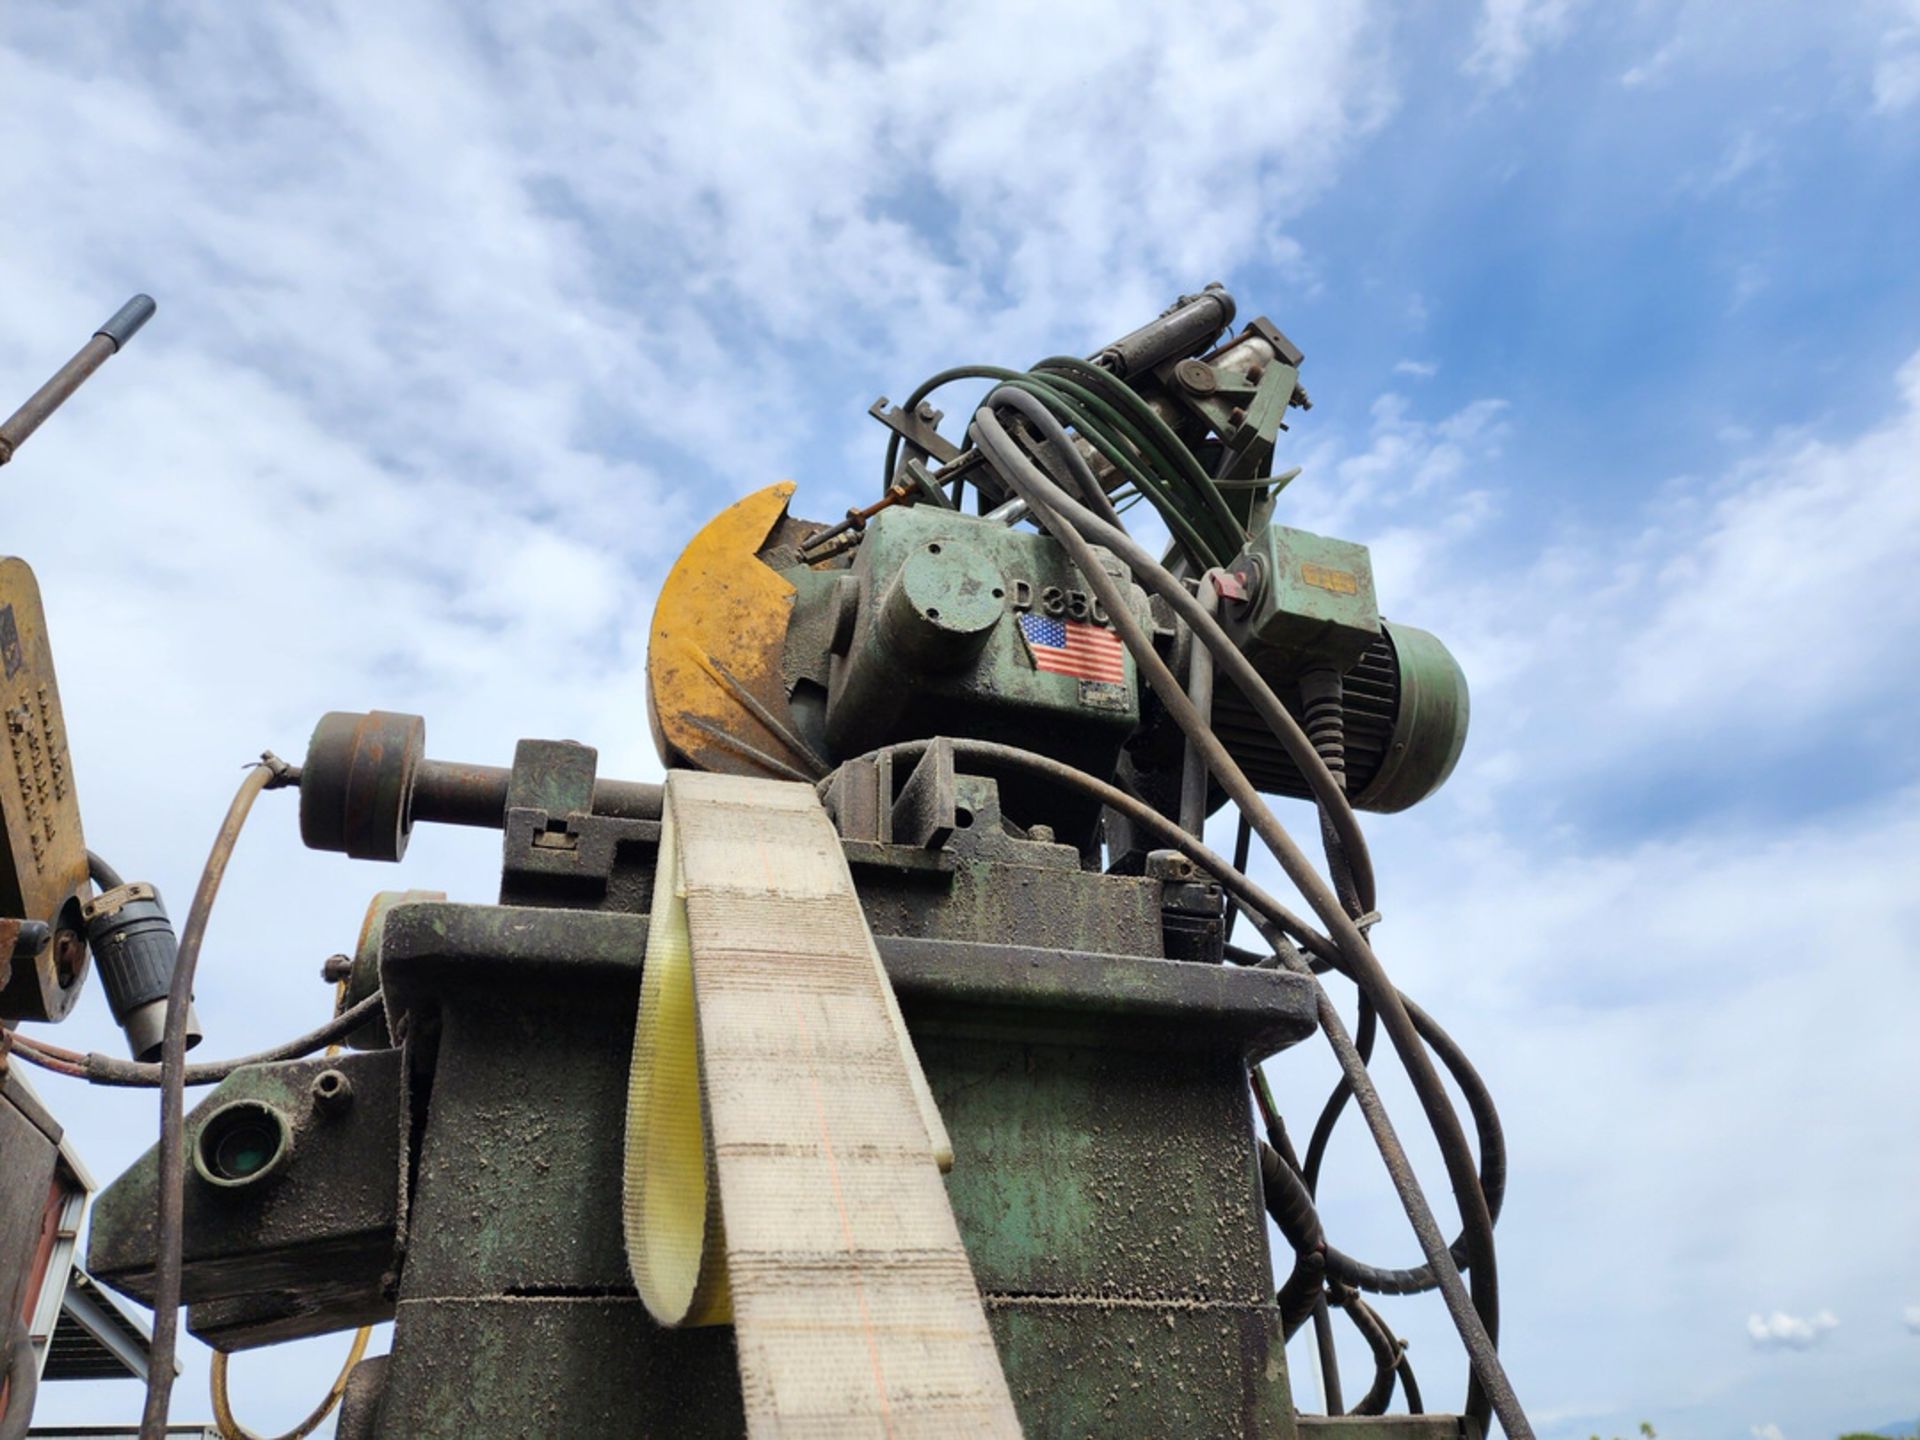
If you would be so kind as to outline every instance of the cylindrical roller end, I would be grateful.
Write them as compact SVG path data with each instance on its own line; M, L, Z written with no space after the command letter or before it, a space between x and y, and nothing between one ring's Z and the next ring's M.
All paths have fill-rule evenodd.
M424 720L417 716L375 711L367 713L333 712L324 715L313 733L302 769L300 812L301 839L311 848L344 853L353 858L398 861L405 852L411 829L413 789L424 754Z
M111 341L116 352L153 316L157 308L156 302L148 295L137 293L94 333Z

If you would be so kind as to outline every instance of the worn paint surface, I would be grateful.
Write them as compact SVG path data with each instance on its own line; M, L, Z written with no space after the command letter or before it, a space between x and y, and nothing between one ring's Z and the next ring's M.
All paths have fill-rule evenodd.
M245 1067L214 1088L187 1116L185 1138L190 1156L209 1117L237 1100L258 1101L282 1113L292 1131L292 1151L274 1173L254 1186L228 1190L207 1184L189 1164L185 1192L182 1290L191 1332L225 1350L343 1329L386 1318L392 1313L386 1278L393 1267L403 1138L399 1052L388 1050ZM151 1149L95 1200L86 1268L97 1278L151 1303L157 1180L156 1150ZM326 1111L314 1103L313 1082L330 1069L349 1077L352 1103Z
M652 622L647 663L650 723L663 761L726 773L812 779L822 771L794 732L780 662L796 587L756 558L758 551L784 514L795 485L783 481L748 496L723 511L700 530L675 563L662 586Z
M10 947L0 951L0 1018L58 1021L70 1010L82 989L89 962L78 907L89 889L87 858L61 706L39 589L31 568L22 559L0 557L0 914L46 922L52 931L34 955L14 957Z
M863 841L855 872L868 918L958 1154L948 1189L1025 1433L1046 1436L1295 1436L1247 1112L1243 1063L1311 1032L1311 999L1295 976L1151 959L1160 939L1157 880L1083 873L1069 847L1020 840L1002 827L989 786L960 777L972 828L955 831L948 853ZM359 1385L342 1433L354 1438L542 1434L736 1436L745 1433L730 1329L670 1332L653 1324L630 1284L617 1218L624 1084L648 923L643 914L425 902L390 907L379 949L391 1019L405 1040L416 1149L392 1354ZM126 1200L105 1221L139 1235L138 1200ZM319 1247L300 1256L308 1276L331 1263ZM1458 1440L1430 1429L1394 1440ZM238 1226L228 1240L236 1253L253 1239Z

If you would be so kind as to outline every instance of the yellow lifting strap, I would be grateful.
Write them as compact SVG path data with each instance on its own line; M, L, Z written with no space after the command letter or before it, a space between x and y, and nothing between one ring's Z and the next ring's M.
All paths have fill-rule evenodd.
M941 1176L952 1151L857 899L837 835L810 785L680 770L669 774L630 1083L623 1208L628 1259L640 1296L663 1325L733 1324L750 1435L1019 1436L1018 1422Z

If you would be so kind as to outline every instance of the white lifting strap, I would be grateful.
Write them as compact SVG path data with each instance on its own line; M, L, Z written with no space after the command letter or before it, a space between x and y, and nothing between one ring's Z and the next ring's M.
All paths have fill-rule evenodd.
M666 1325L734 1322L746 1415L752 1436L1019 1436L1018 1422L941 1176L952 1151L863 916L837 835L810 785L676 770L667 779L662 841L634 1049L626 1135L624 1218L630 1268L650 1311Z

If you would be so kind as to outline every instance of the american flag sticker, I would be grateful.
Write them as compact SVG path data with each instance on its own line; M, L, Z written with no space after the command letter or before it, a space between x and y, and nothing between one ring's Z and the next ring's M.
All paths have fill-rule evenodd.
M1018 622L1037 669L1090 681L1122 684L1126 678L1124 649L1120 638L1109 628L1075 620L1028 613L1019 614Z

